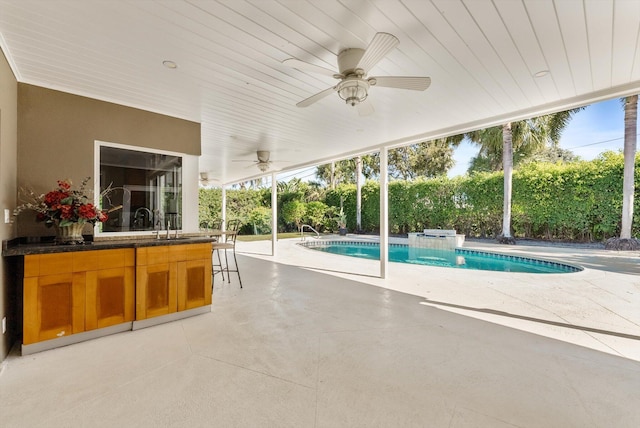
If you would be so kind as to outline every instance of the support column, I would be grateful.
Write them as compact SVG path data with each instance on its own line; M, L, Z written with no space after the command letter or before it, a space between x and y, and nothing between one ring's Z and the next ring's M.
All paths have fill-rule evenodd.
M271 196L272 218L272 222L271 226L272 230L272 251L271 255L275 257L277 252L277 184L276 173L272 173L272 192Z
M226 230L226 205L227 207L226 198L226 185L222 185L221 190L221 219L222 221L221 226L221 230Z
M382 147L380 151L380 174L379 178L380 194L380 277L384 279L387 277L388 267L389 263L388 258L388 179L388 150L386 147Z

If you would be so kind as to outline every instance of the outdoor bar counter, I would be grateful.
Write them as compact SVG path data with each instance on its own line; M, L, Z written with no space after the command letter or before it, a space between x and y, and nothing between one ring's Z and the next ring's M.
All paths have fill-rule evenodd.
M211 304L212 278L211 251L214 238L201 236L172 238L160 235L160 239L152 238L105 240L89 242L79 245L57 245L53 243L25 243L24 239L4 241L2 254L10 266L17 289L18 306L22 312L18 318L22 323L22 354L24 355L129 330L133 330L209 312Z

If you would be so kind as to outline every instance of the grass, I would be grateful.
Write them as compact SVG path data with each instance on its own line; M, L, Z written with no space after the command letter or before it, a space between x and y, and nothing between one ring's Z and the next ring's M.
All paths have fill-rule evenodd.
M238 241L250 242L257 241L267 240L271 240L272 236L270 233L265 235L238 235L237 238ZM288 232L286 233L277 233L278 239L282 239L295 238L300 237L300 232Z

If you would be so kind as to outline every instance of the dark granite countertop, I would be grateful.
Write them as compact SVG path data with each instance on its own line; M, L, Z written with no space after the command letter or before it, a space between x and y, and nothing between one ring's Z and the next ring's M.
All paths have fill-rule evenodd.
M144 237L127 239L109 239L94 241L87 241L83 244L69 245L63 245L50 242L24 243L24 239L17 238L9 241L2 241L2 256L6 257L39 254L46 254L68 252L112 249L125 248L137 248L155 246L207 243L215 241L215 238L207 236L183 236L167 240L166 238L157 239L148 237Z

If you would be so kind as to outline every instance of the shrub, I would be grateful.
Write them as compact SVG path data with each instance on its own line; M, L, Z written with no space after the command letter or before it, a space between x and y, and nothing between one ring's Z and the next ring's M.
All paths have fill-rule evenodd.
M301 225L306 211L306 207L304 203L298 200L291 200L293 201L285 202L282 206L282 216L283 220L286 225L294 224L298 230Z
M266 207L256 207L250 212L245 226L249 227L252 234L256 235L267 234L271 233L271 209Z
M320 229L320 227L323 223L326 216L328 207L325 203L318 201L313 201L306 204L305 216L304 217L304 222L310 225L316 229Z

